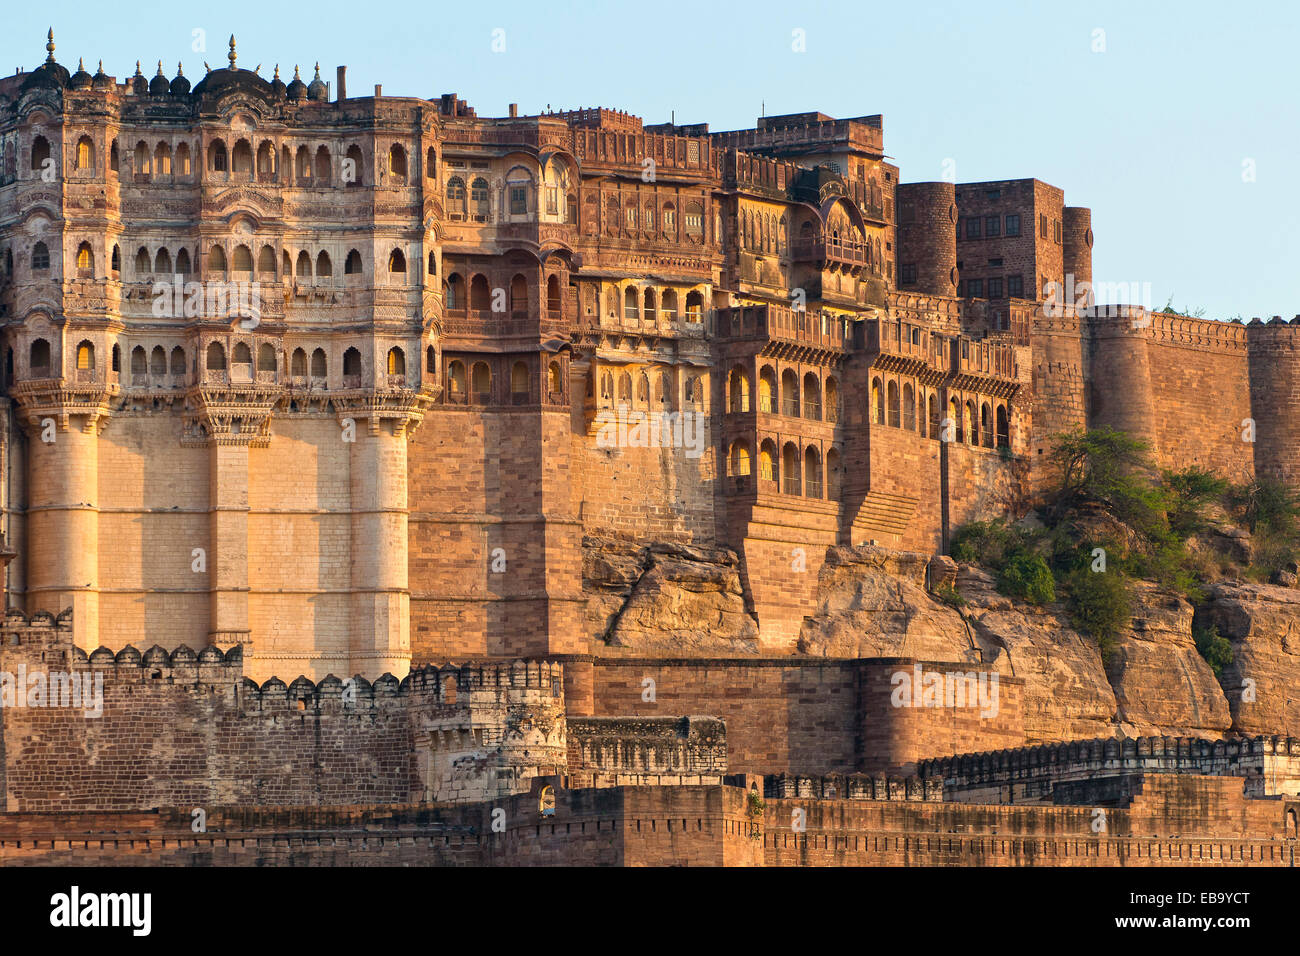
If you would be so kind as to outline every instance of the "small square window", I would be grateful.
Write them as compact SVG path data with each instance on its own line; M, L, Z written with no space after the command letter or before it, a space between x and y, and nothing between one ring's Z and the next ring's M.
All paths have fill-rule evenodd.
M900 266L900 283L904 285L914 284L917 280L917 268L915 264L906 264Z
M1007 276L1007 280L1008 296L1015 298L1019 298L1023 297L1023 277L1019 275Z
M1001 277L988 279L988 298L993 299L998 299L1002 297L1002 293L1003 281Z

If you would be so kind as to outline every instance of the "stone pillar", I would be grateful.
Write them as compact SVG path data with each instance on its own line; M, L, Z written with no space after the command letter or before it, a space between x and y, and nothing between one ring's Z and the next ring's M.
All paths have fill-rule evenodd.
M355 440L350 447L351 559L352 602L349 645L350 671L373 678L387 672L403 678L410 670L410 597L408 583L407 422L402 418L360 420L361 411L355 414Z
M86 652L98 647L98 423L75 416L56 423L54 418L33 416L30 429L29 482L27 541L29 612L44 610L56 615L71 606L74 643Z
M249 445L224 436L214 440L210 447L210 538L211 552L208 556L210 591L210 642L222 647L252 642L248 613L248 531Z

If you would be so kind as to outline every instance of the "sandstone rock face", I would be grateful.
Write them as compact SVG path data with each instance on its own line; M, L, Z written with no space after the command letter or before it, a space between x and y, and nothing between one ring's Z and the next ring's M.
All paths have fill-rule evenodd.
M637 548L606 541L592 541L584 549L584 585L588 595L588 620L598 638L592 642L594 653L625 653L672 657L693 656L749 656L758 652L758 628L745 606L736 555L732 551L663 543Z
M1232 646L1234 662L1224 667L1220 680L1233 717L1233 730L1246 734L1300 734L1300 592L1289 588L1258 584L1219 584L1211 589L1208 617Z
M1193 607L1181 597L1137 581L1132 590L1134 614L1130 630L1120 638L1106 670L1118 704L1117 723L1126 736L1164 735L1218 737L1230 728L1232 723L1227 701L1209 666L1197 651L1192 636Z
M1059 609L1043 608L1010 599L996 591L993 576L973 566L961 565L957 590L967 602L964 610L987 662L1000 671L1026 680L1022 700L1025 730L1029 743L1056 742L1112 735L1117 703L1105 671L1097 643L1071 629Z
M803 625L798 646L799 652L821 657L915 657L921 660L979 662L979 650L960 613L933 599L926 591L926 571L930 555L865 546L856 548L830 548L818 579L817 604Z

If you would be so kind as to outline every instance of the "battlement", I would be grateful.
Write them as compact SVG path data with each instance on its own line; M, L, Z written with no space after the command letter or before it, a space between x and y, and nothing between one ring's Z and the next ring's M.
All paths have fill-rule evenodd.
M1090 779L1152 773L1243 777L1247 793L1260 796L1278 793L1296 793L1300 782L1300 740L1290 737L1260 736L1252 738L1220 740L1180 737L1105 738L953 756L917 762L918 777L942 779L952 799L1005 803L1039 802L1050 797L1058 784Z
M883 154L883 116L877 115L835 120L820 113L803 113L760 118L757 128L713 133L713 137L721 145L749 151L771 150L811 152L836 146L842 146L880 158Z
M613 130L627 132L640 132L643 128L643 123L641 118L625 111L594 107L563 111L544 115L559 117L575 128L588 129Z
M938 802L943 800L943 780L936 778L923 779L918 776L899 777L861 774L832 774L816 776L783 773L764 777L764 797L768 799L832 799L888 801Z

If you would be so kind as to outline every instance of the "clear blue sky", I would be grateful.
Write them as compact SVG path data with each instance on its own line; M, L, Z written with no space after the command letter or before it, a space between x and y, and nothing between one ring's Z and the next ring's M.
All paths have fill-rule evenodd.
M380 82L387 94L429 97L454 90L484 115L502 115L516 101L523 112L597 105L625 109L649 121L708 122L715 131L752 125L764 103L768 113L818 110L836 116L884 113L886 152L901 166L903 181L940 179L950 158L959 181L1035 177L1064 188L1068 203L1093 208L1095 279L1150 283L1152 304L1204 309L1211 318L1300 313L1300 198L1300 87L1294 58L1300 39L1300 5L1274 0L1244 4L1137 2L792 3L778 2L495 2L460 5L420 2L283 3L230 0L219 4L8 4L0 69L40 65L47 26L54 26L59 61L73 70L80 56L93 73L98 58L118 78L131 74L138 58L151 76L160 57L170 77L180 59L192 81L225 63L228 36L236 33L242 66L269 72L278 61L286 81L299 62L306 80L317 59L327 80L345 63L351 95L367 94ZM194 30L206 31L206 52L194 52ZM504 30L504 52L493 52L493 30ZM805 52L794 52L794 30L804 30ZM1245 161L1253 162L1254 182L1242 181ZM1104 31L1104 52L1093 52L1097 30Z

